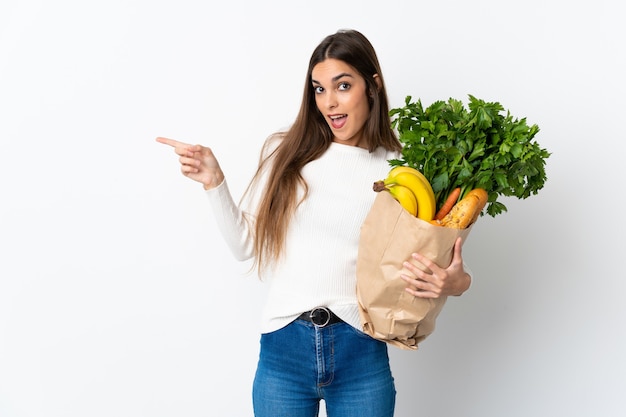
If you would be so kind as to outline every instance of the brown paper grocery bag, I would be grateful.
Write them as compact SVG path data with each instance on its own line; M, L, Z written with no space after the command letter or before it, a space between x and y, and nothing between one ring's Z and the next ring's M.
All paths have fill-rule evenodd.
M446 301L446 297L431 299L417 298L405 291L407 283L400 278L400 274L409 272L402 266L404 261L409 260L421 268L425 267L411 259L411 254L417 252L429 258L442 267L447 267L452 260L454 243L459 235L465 240L472 227L461 230L433 225L411 215L385 190L376 195L375 201L362 226L357 261L357 294L363 331L373 337L403 349L417 349L418 344L434 331L436 319Z

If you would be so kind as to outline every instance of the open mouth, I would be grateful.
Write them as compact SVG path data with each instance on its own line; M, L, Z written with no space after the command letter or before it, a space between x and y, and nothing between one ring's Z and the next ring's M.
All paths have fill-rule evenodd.
M333 128L338 129L344 126L347 120L347 115L345 114L341 114L343 115L335 115L329 116L331 124Z

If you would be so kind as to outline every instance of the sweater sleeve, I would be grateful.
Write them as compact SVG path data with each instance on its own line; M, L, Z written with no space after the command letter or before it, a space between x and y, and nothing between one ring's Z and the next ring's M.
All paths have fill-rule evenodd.
M213 214L223 238L234 256L238 260L243 261L251 258L253 253L252 222L249 221L251 214L245 212L236 205L225 179L221 184L214 188L206 191Z
M216 221L225 241L236 259L242 261L247 260L254 256L253 242L254 226L256 219L255 214L271 169L271 157L280 142L282 135L274 134L267 138L261 151L259 170L246 192L240 204L236 204L228 187L226 180L216 187L206 191Z

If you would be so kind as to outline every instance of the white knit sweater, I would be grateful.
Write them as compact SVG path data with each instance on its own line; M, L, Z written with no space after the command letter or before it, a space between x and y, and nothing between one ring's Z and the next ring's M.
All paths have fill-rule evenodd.
M328 151L318 159L306 165L301 173L309 186L309 196L298 208L288 230L284 259L264 278L269 285L268 296L261 319L261 331L265 333L280 329L302 313L318 306L327 306L343 320L356 328L361 329L356 293L356 262L360 228L377 194L371 189L374 181L385 178L390 168L388 160L400 155L380 148L372 153L362 148L332 143ZM234 255L239 260L249 259L252 255L251 226L243 215L244 210L248 211L247 217L253 220L254 207L238 207L228 189L227 182L206 192L222 234Z

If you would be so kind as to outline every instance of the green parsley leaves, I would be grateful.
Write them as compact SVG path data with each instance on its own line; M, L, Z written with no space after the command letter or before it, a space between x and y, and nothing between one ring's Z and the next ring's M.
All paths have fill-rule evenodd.
M525 118L516 119L497 102L486 102L470 95L467 109L460 100L437 101L424 108L420 100L412 101L411 95L406 97L404 107L391 109L392 125L397 131L403 145L402 158L389 161L391 166L408 165L420 170L430 182L437 200L437 207L441 206L450 192L457 187L461 187L461 198L474 188L483 188L490 194L486 212L493 217L508 210L498 198L502 196L512 196L522 199L538 193L546 181L545 164L550 154L533 139L540 129L537 125L528 125Z

